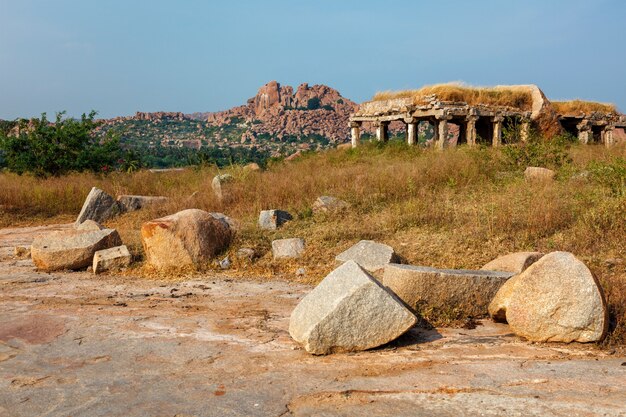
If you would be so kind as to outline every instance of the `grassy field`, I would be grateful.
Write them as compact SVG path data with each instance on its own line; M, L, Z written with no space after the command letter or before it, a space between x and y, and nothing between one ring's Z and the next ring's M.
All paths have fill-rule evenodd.
M565 162L526 152L523 159L519 154L491 148L470 149L463 147L442 152L407 147L399 142L383 146L369 145L353 150L333 150L271 165L264 172L251 172L235 166L225 170L236 178L231 202L223 205L213 196L210 181L218 171L214 168L189 169L181 172L153 173L146 171L129 174L115 173L104 176L81 174L44 179L0 173L0 227L74 221L91 186L97 186L112 194L164 195L171 198L168 204L128 214L108 222L108 226L117 228L138 261L143 260L139 231L142 222L187 208L222 212L240 222L240 230L230 252L243 247L252 247L265 254L251 266L235 262L230 274L242 276L281 277L315 283L333 269L335 256L361 239L370 239L390 244L408 263L437 267L474 269L502 254L525 250L551 251L560 250L572 252L587 264L601 282L609 303L611 318L611 332L604 346L626 345L626 147L574 146L568 150ZM297 262L276 262L271 259L271 240L285 237L303 237L307 244L307 254ZM256 226L259 210L272 208L289 210L296 219L275 232L261 232ZM545 184L526 183L523 176L524 165L537 160L557 170L557 181ZM311 204L320 195L336 196L350 203L350 209L336 214L312 214ZM132 275L153 274L139 262ZM437 324L445 324L449 317L427 317ZM295 271L303 266L307 271L304 277L296 278Z

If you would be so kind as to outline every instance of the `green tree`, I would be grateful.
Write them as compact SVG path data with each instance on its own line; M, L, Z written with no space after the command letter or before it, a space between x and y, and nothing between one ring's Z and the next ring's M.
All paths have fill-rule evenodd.
M110 134L100 137L96 136L94 130L99 124L94 119L97 112L93 111L87 115L83 114L81 119L63 118L66 112L58 112L54 123L49 122L45 113L39 118L34 118L29 121L22 120L18 122L19 133L15 134L0 131L0 150L3 154L4 163L9 170L20 174L29 172L39 176L60 175L73 171L107 172L116 168L122 159L122 152L118 138Z
M320 108L321 104L320 99L317 97L313 97L307 101L307 109L310 110L315 110Z

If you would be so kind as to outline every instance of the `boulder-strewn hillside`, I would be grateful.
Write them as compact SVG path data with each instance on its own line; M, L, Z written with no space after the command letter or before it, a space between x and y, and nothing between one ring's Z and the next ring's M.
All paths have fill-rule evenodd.
M299 150L313 150L332 146L349 140L348 117L357 108L357 104L341 96L339 92L327 86L302 84L295 90L290 86L282 86L275 80L260 88L257 94L244 105L220 112L184 114L179 112L158 112L150 113L138 112L133 116L107 119L99 129L103 133L110 130L117 132L125 146L139 150L144 153L172 154L176 149L177 159L203 149L208 149L219 154L237 152L244 154L248 157L289 155Z

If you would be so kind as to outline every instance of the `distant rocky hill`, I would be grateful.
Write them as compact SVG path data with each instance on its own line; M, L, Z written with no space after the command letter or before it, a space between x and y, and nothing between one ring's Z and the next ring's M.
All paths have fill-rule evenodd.
M271 81L259 89L257 94L244 105L220 112L184 114L179 112L137 112L134 116L120 117L104 120L98 131L102 133L112 130L120 136L123 144L149 154L151 149L178 149L191 151L204 149L221 150L238 149L252 155L285 156L301 150L313 150L336 146L337 144L349 141L348 119L350 114L356 110L357 104L341 95L338 91L327 86L302 84L295 90L290 86L281 86L277 81Z
M287 138L305 139L309 137L324 138L333 143L347 141L349 137L348 121L350 113L354 112L359 105L344 97L336 90L324 85L316 85L310 86L306 83L301 84L294 93L293 86L281 86L277 81L272 81L261 87L256 95L248 100L246 105L219 112L205 114L208 123L215 126L221 126L230 124L234 118L249 125L241 141L257 142L259 138L270 138L281 141Z

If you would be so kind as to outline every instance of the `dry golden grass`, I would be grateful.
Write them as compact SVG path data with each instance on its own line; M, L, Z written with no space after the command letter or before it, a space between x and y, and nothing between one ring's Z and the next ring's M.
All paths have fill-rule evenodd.
M81 174L61 178L39 179L0 173L0 227L74 220L90 188L95 185L113 194L166 195L170 203L117 217L106 225L118 229L138 261L143 259L139 231L142 222L187 208L197 208L225 213L240 222L240 230L229 252L235 264L229 273L236 276L277 277L315 283L333 269L335 256L361 239L371 239L390 244L408 263L438 267L475 269L499 255L521 250L570 251L584 261L600 279L607 296L611 313L611 333L605 345L626 345L626 192L621 194L589 177L577 175L592 163L614 161L616 157L626 157L626 147L579 146L571 149L572 164L559 170L558 180L552 184L536 185L525 183L522 173L505 164L501 150L461 148L440 153L391 143L384 148L371 145L348 151L330 151L271 166L265 172L247 172L237 167L228 170L236 179L231 203L221 204L213 195L210 182L218 170L210 168L163 173L114 174L104 177ZM301 236L307 243L307 254L299 261L279 262L272 260L270 249L272 239ZM256 225L259 210L277 208L290 211L296 218L275 232L259 231ZM311 204L319 195L331 195L349 201L351 208L338 214L311 214ZM251 265L234 259L234 254L241 246L254 248L263 255ZM130 275L149 275L155 273L139 265ZM302 266L308 271L304 278L296 278L295 271Z
M427 104L425 98L434 94L440 100L445 101L464 102L470 105L477 105L482 104L487 105L513 107L525 111L530 111L532 108L532 96L530 92L522 89L508 89L504 86L498 87L478 87L468 86L456 83L425 86L417 90L391 91L377 92L373 98L373 101L377 101L401 98L412 98L415 105Z
M563 115L572 114L579 114L583 113L587 114L595 112L608 113L618 113L618 111L614 104L585 101L576 99L577 100L563 101L551 101L551 103L556 112Z

